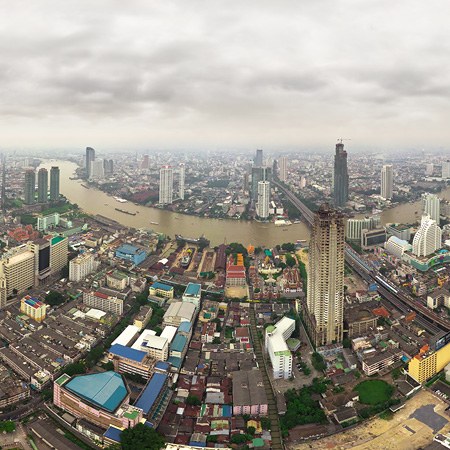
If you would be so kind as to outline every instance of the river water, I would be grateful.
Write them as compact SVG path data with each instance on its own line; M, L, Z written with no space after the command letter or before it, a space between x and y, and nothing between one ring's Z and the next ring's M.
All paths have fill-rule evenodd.
M54 160L43 163L40 167L45 167L49 170L52 165L57 165L60 169L60 187L61 193L87 213L92 214L100 214L116 221L126 226L137 228L151 228L158 232L162 232L173 238L177 233L189 237L198 237L203 234L210 240L212 245L218 245L224 242L239 242L245 245L251 244L255 246L263 245L268 247L283 243L309 239L309 228L302 223L284 227L275 227L273 223L264 224L252 221L222 220L190 216L138 205L129 202L125 203L118 203L114 198L99 190L91 188L84 188L79 180L70 180L74 175L77 166L74 162ZM420 201L412 204L404 204L385 211L381 215L382 223L397 222L413 222L420 219L416 212L420 213ZM439 195L450 200L450 187ZM135 216L116 211L115 207L135 213ZM158 225L150 224L155 221Z

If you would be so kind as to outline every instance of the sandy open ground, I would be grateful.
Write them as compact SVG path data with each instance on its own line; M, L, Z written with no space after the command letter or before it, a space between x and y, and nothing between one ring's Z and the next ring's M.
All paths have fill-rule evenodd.
M448 405L443 401L428 391L422 390L411 399L407 401L405 407L394 414L392 420L385 420L376 418L349 430L316 441L288 446L292 449L330 449L339 450L343 449L372 450L410 450L419 449L431 443L435 434L439 432L445 434L450 433L450 425L444 411Z

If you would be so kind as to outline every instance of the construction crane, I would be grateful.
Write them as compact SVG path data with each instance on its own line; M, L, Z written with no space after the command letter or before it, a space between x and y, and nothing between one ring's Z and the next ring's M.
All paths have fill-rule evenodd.
M340 140L340 143L343 143L344 139L345 141L347 140L351 140L351 138L339 138L337 139L338 143Z

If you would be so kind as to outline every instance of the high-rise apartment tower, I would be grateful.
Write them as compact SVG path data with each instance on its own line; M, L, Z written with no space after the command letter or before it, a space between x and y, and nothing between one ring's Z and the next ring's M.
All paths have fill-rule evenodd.
M50 172L50 201L54 202L59 200L60 190L60 171L59 167L55 166L52 166Z
M160 175L159 198L159 204L164 205L172 203L173 199L173 168L169 166L163 166L160 170Z
M43 203L47 202L48 190L48 173L47 169L43 168L41 168L38 172L38 201L39 203Z
M386 200L392 199L393 193L393 165L383 165L381 172L381 197Z

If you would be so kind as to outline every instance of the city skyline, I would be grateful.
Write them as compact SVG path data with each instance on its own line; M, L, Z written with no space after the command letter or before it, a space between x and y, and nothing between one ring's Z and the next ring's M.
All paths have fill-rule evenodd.
M78 2L68 2L62 11L48 1L22 8L19 4L8 5L8 20L2 30L3 41L10 43L0 49L3 61L8 61L8 70L3 71L2 84L3 101L1 105L3 147L14 149L82 148L90 141L93 146L111 149L169 148L206 150L226 148L321 149L340 136L352 138L357 152L378 148L386 151L396 148L444 148L450 144L450 136L447 130L449 83L441 74L445 73L449 32L445 19L449 6L442 2L434 9L417 2L368 2L362 7L360 3L324 0L307 6L285 0L281 7L268 2L227 3L226 6L197 4L198 8L178 1L169 5L134 2L125 6L117 2L110 8L90 4L88 9ZM49 21L59 26L48 28Z

